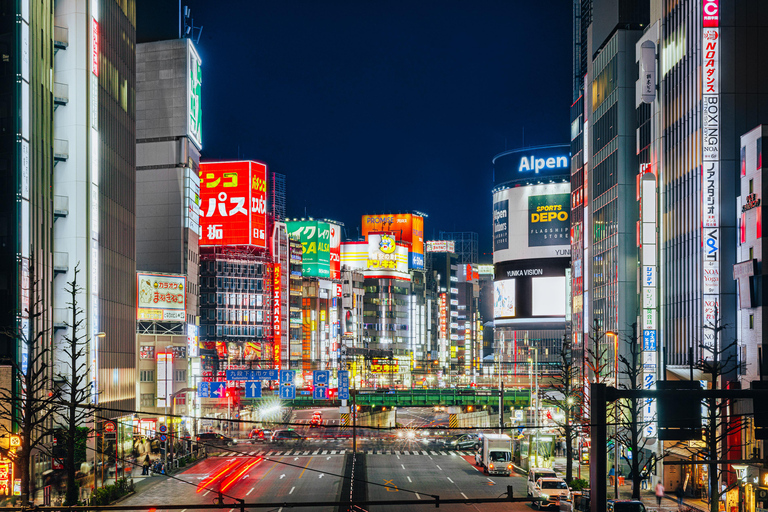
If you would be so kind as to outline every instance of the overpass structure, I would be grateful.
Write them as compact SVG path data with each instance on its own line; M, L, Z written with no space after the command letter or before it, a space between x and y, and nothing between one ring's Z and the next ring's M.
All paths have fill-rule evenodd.
M355 396L355 403L360 406L387 407L423 407L446 406L472 406L477 407L488 406L497 407L499 403L499 389L451 389L421 389L381 391L373 390L350 390ZM294 399L281 401L286 406L298 408L325 407L333 407L342 405L339 399L320 400L314 399L310 396L298 396ZM512 389L504 391L504 406L518 408L530 406L531 401L531 391L526 389ZM348 400L348 405L352 405L352 400Z

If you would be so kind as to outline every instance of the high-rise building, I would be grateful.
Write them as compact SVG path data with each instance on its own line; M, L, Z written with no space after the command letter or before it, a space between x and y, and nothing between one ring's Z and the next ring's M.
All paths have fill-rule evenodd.
M85 312L83 334L89 338L89 369L96 401L105 408L102 416L118 416L135 408L136 234L135 230L136 188L136 132L135 3L106 0L57 0L53 10L56 36L53 81L67 103L57 108L54 117L54 159L56 166L53 181L54 195L60 197L59 204L67 204L66 215L59 216L53 227L55 271L54 290L55 344L61 348L67 304L71 299L66 293L66 284L73 280L75 269L79 269L78 284L83 290L77 295L78 305ZM131 425L120 421L119 436L132 434Z
M513 382L524 380L534 371L544 374L554 372L552 363L558 361L563 339L566 333L566 271L570 264L570 229L569 144L557 144L509 150L494 157L493 226L494 296L493 305L495 355L494 362L505 377Z

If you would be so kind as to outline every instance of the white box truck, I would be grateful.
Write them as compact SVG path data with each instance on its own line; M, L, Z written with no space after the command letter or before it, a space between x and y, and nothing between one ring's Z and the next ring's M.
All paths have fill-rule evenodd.
M482 445L479 449L475 457L477 465L483 467L485 474L499 474L509 476L512 470L512 459L511 440L509 436L505 434L483 434Z

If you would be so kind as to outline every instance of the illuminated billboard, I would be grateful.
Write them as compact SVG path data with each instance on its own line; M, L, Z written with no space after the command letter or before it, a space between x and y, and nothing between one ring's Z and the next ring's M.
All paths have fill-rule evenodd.
M146 273L138 272L137 277L137 319L141 321L157 321L184 322L186 318L186 279L184 275Z
M570 183L553 183L496 190L493 197L494 263L522 259L570 257Z
M557 258L522 260L500 263L495 265L494 294L494 318L499 319L509 318L522 319L533 319L540 318L557 319L564 318L566 313L567 296L566 270L570 264L570 257Z
M196 145L198 149L202 149L201 126L201 117L202 113L201 102L201 84L202 80L201 65L201 59L190 39L186 39L188 47L187 60L187 69L187 134L191 141Z
M340 271L340 250L341 238L340 234L341 228L337 224L330 223L330 245L329 249L330 265L330 277L334 280L338 280L341 278Z
M426 242L426 252L455 253L455 241L449 240L434 240Z
M411 244L409 258L409 268L420 269L424 269L424 258L423 217L411 214L389 214L387 215L364 215L362 218L362 235L367 239L369 233L378 232L386 232L394 234L397 241L407 242Z
M494 184L514 186L518 184L527 183L544 178L550 179L562 177L566 179L570 179L570 144L557 144L552 145L523 148L506 151L493 158L494 174Z
M326 222L311 220L309 221L290 221L286 223L288 234L298 239L302 245L302 275L329 279L331 275L330 253L331 237L331 226Z
M252 161L238 161L236 162L206 162L200 164L200 221L201 229L200 246L221 246L244 245L266 248L266 165Z
M408 268L408 248L407 244L395 241L395 237L387 233L370 233L367 242L346 242L341 244L341 263L349 268L362 270L365 278L382 278L410 280L410 276Z
M498 281L494 283L494 317L497 318L516 317L516 311L515 280L513 279L508 280Z

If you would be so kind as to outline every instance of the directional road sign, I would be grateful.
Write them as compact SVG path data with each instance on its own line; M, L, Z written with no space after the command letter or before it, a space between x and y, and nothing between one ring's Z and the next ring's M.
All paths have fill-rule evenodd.
M313 399L327 399L328 397L327 390L328 392L329 376L330 371L324 370L317 370L313 372Z
M288 400L289 399L295 399L296 394L295 381L295 370L280 370L280 398Z
M226 370L226 377L227 381L245 381L268 380L278 380L279 376L279 370L275 369L237 369L233 370Z
M209 398L210 396L210 383L208 382L201 382L199 383L198 384L198 388L197 393L199 398Z
M226 396L226 382L210 382L210 398L221 398Z
M345 370L339 370L338 373L338 398L341 400L349 400L349 371Z
M262 387L260 381L249 381L245 383L245 398L261 398L262 394Z

